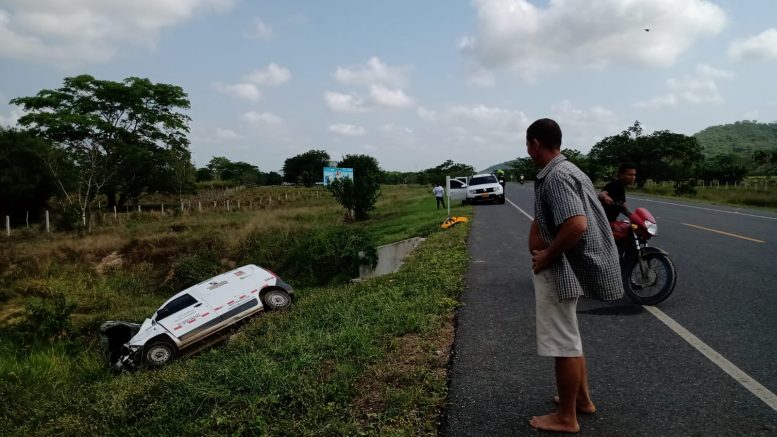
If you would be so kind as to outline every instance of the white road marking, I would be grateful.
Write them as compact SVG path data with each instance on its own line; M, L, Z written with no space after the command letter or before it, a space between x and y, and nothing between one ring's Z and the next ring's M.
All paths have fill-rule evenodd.
M684 207L704 210L725 213L758 218L777 220L777 217L766 216L746 213L742 213L737 211L731 211L690 205L656 200L644 198L640 197L630 196L630 198L639 199L637 200L657 203Z
M774 410L777 411L777 395L776 395L713 349L662 311L654 306L641 306L649 312L701 353L726 373L732 377L744 387ZM510 204L525 216L532 220L535 219L507 198L506 199Z
M774 410L777 411L777 396L724 357L714 350L659 309L651 306L642 306L691 345L739 383Z
M530 220L531 220L535 219L525 211L519 207L514 203L508 199L506 197L506 201L520 212Z

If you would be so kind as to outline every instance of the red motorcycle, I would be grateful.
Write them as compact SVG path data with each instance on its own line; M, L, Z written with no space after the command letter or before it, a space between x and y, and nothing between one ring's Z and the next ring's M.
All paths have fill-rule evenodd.
M619 205L628 219L616 221L610 223L618 249L625 294L634 302L643 305L656 305L668 298L675 288L676 278L676 269L667 252L658 248L648 246L647 241L657 235L657 224L655 219L649 211L644 208L638 208L633 212L629 211L624 205Z

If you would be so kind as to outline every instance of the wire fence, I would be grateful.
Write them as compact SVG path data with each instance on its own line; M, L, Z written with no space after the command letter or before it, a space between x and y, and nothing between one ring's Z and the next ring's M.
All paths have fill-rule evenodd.
M220 190L203 190L195 196L177 200L153 198L131 205L107 207L107 201L104 197L96 199L88 210L88 225L96 223L105 224L112 223L117 224L126 223L149 215L173 216L178 215L224 213L258 210L281 207L305 200L331 198L329 192L320 188L307 188L295 187L246 189L248 187L236 187ZM52 226L52 217L49 210L45 210L37 217L31 217L29 211L24 211L24 215L17 213L4 216L4 232L7 237L11 237L15 231L38 232L50 233L57 231L56 226ZM24 220L19 219L23 216Z

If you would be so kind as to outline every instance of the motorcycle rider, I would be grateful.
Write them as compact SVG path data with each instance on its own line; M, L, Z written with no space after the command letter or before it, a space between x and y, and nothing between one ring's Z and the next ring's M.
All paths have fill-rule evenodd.
M621 163L618 170L617 178L605 185L598 197L603 206L609 222L615 221L618 216L622 211L622 208L615 204L625 205L626 200L625 193L625 187L634 183L636 180L637 171L635 165L630 163Z

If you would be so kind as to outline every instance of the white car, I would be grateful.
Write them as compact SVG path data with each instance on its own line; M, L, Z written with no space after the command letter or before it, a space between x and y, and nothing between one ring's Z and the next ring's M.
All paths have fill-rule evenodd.
M501 204L505 204L505 197L504 188L500 183L497 177L493 174L476 174L470 178L467 188L466 200L471 203L482 201L496 201Z
M265 309L276 310L288 308L292 303L293 289L272 272L250 264L213 277L177 293L165 302L154 314L140 325L124 322L106 322L101 325L102 339L109 363L116 370L141 366L158 367L165 365L180 354L209 345L209 341L218 338L218 334L240 321Z

